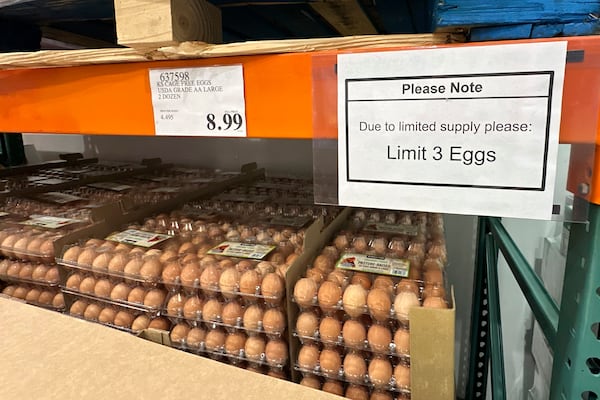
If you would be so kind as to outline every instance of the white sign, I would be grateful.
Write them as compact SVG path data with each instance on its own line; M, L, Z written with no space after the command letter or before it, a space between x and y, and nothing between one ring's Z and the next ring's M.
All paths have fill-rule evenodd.
M169 235L137 230L133 229L129 229L124 231L112 234L105 239L108 240L117 242L127 244L149 248L158 244L173 237L174 236Z
M65 218L57 217L42 215L31 215L29 220L23 221L22 224L27 225L45 228L52 229L57 229L69 225L82 222L81 220Z
M151 69L149 73L156 135L240 137L246 137L246 124L243 71L241 65L188 68L164 69Z
M481 215L544 219L550 219L552 210L566 49L565 41L550 43L522 44L338 55L339 179L339 203L344 205Z

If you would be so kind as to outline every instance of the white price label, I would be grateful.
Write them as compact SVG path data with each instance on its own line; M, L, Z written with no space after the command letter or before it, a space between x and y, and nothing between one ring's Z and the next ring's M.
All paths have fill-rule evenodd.
M555 177L566 48L565 41L561 42L339 55L338 59L339 173L339 204L383 208L397 208L454 213L544 219L551 218Z
M49 216L41 215L32 215L29 220L23 221L22 224L25 225L33 226L51 229L57 229L69 225L82 222L81 220Z
M144 247L148 248L171 238L171 235L161 234L150 232L143 231L132 229L127 230L107 236L106 240L108 240L131 245Z
M277 247L275 246L248 243L232 242L227 241L222 243L208 251L207 254L219 255L242 258L254 259L261 260Z
M410 262L405 259L397 259L375 256L353 253L344 253L336 264L337 268L348 270L365 272L367 273L382 274L403 277L408 277Z
M121 184L113 182L97 182L99 183L94 183L87 185L94 188L102 189L119 192L129 190L133 188L133 186L129 185Z
M149 73L156 135L235 137L246 137L246 121L243 72L242 65L165 69L151 69Z

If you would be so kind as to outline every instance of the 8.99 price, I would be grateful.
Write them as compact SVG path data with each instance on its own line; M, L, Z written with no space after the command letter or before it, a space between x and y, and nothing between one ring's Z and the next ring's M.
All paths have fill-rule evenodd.
M241 114L237 113L225 113L221 116L218 116L212 113L206 115L207 129L211 131L216 130L220 131L223 130L238 130L242 127L243 123L243 118Z

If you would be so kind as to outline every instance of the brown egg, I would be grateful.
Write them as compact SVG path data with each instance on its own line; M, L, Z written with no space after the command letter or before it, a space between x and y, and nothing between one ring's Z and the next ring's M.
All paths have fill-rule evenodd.
M168 315L175 316L182 315L184 306L186 299L184 295L180 293L176 293L170 297L167 303L167 311Z
M123 252L118 252L113 255L113 256L110 261L107 268L109 272L115 272L120 273L124 271L125 267L129 261L129 258L127 254Z
M128 252L132 250L132 247L126 244L122 243L117 243L114 249L116 251L122 252L120 251Z
M180 261L182 265L184 265L188 263L193 262L197 263L198 261L199 260L197 255L196 254L188 253L182 256Z
M375 391L371 393L369 400L393 400L393 397L391 393L387 391L383 390L375 390Z
M11 262L7 259L2 259L4 260L0 260L0 275L6 275L7 273L8 268L11 264ZM42 276L43 278L43 273Z
M369 329L367 335L367 340L371 349L378 352L386 353L390 351L390 345L392 341L392 333L388 327L380 324L373 324Z
M282 298L285 292L285 285L283 279L276 273L272 272L265 275L262 281L261 286L261 293L265 298L266 303L278 303Z
M97 318L99 322L106 324L112 324L114 321L117 311L114 309L110 307L104 307L100 312Z
M344 311L352 317L358 317L364 313L366 309L367 301L367 291L359 284L350 284L346 289L343 294L342 302L343 300Z
M101 239L92 238L88 240L87 240L84 245L87 246L100 246L104 244L105 242L105 241Z
M47 273L49 269L46 265L40 264L33 269L31 277L33 280L40 281L45 281L45 278ZM57 267L57 271L58 273L58 269Z
M90 304L86 307L83 315L86 320L97 320L102 310L102 307L97 304L91 303L93 304ZM73 310L73 307L71 307L71 310ZM71 314L73 314L73 311L71 311Z
M238 326L238 321L241 322L243 317L244 311L241 305L236 301L230 301L223 307L222 314L222 320L224 324L232 326Z
M133 324L134 317L131 313L127 311L122 310L117 312L114 319L114 325L121 327L127 328L131 328L132 322Z
M9 257L13 258L14 254L12 251L14 244L18 241L21 236L18 234L14 234L7 236L3 241L1 245L3 249L3 253L8 257Z
M24 300L26 297L26 296L30 289L27 287L22 286L18 286L14 291L12 296L16 298Z
M215 330L210 330L207 334L205 338L205 344L207 351L218 352L224 347L226 336L225 332L219 329L213 329Z
M76 263L81 266L91 267L93 261L96 257L97 254L95 249L93 248L86 248L81 251L78 254Z
M148 257L144 262L139 270L139 274L144 280L149 281L156 281L161 276L162 270L162 265L157 257Z
M314 312L306 311L301 313L298 317L296 321L296 332L300 335L306 337L311 337L315 336L317 329L319 325L319 320L317 316Z
M321 271L325 275L333 271L334 267L334 263L331 258L325 255L318 255L313 263L313 268L315 268Z
M246 340L246 335L242 332L236 331L228 334L225 340L225 350L229 355L239 356L241 352L244 348Z
M93 277L90 276L83 278L79 286L79 290L83 293L90 293L90 294L94 292L94 288L96 283L96 279Z
M144 305L148 307L154 308L158 308L162 306L165 301L166 297L166 292L162 289L150 289L146 294L144 298Z
M52 301L52 306L56 308L60 308L61 309L65 307L65 303L63 294L61 293L56 293Z
M275 268L274 264L268 261L261 261L256 265L255 270L263 277L270 273L275 272Z
M188 334L189 334L190 329L189 325L186 324L188 323L179 323L173 327L170 333L170 338L172 342L176 343L180 343L185 339L186 339Z
M206 331L204 328L200 327L195 327L191 329L190 329L186 338L187 345L190 347L195 348L199 348L201 344L202 343L203 343L206 337Z
M404 389L410 388L410 367L406 365L402 364L398 364L395 368L393 373L396 383L396 387Z
M100 279L96 281L96 283L94 287L94 294L97 296L106 298L109 297L113 288L113 284L107 279L103 278L105 279Z
M164 264L167 263L173 262L177 257L178 256L177 252L176 252L172 250L165 250L159 257L159 261Z
M263 356L265 349L266 344L264 338L260 336L251 336L247 338L244 346L244 350L246 358L256 361L260 360Z
M189 242L185 242L179 247L178 252L178 254L182 255L185 254L192 253L196 253L197 250L195 245L193 243Z
M39 299L40 295L42 291L40 289L36 288L33 288L29 290L26 295L25 300L29 302L37 303Z
M390 362L387 358L380 357L376 357L371 360L369 364L368 369L369 376L371 383L377 387L383 387L388 385L392 376L392 366Z
M316 367L319 359L320 353L319 349L316 345L312 344L304 344L300 349L298 356L298 365L302 368L308 370L314 370Z
M425 270L423 273L423 280L426 284L430 284L434 285L443 286L444 282L443 271L440 269L431 269L429 270Z
M190 288L195 287L200 284L200 280L202 272L201 266L194 262L185 265L181 270L180 278L183 286ZM218 283L218 277L217 280Z
M319 288L317 297L320 308L325 312L330 312L336 310L342 297L342 290L340 286L334 283L329 281L324 281Z
M229 268L235 268L236 264L230 259L229 258L225 258L225 259L220 260L218 264L218 268L221 270L225 270Z
M146 315L142 314L142 315L137 316L134 320L131 326L131 329L136 332L148 328L150 322L150 318Z
M347 346L352 347L363 348L366 340L366 330L364 325L360 322L356 320L346 320L343 326L342 334L344 342Z
M140 258L144 255L145 251L144 249L137 247L133 248L128 252L129 257L137 258L142 259Z
M367 371L367 364L363 354L356 352L349 352L344 358L343 364L345 377L349 382L356 383L363 383L365 379Z
M285 330L287 323L285 314L280 310L276 308L270 308L265 311L263 318L263 325L264 331L268 334L281 334Z
M34 237L28 236L24 236L20 238L14 243L13 250L13 251L17 257L24 259L28 259L27 254L27 247L29 243L33 238ZM38 252L39 250L39 245L38 247Z
M180 276L181 272L181 267L177 261L171 261L166 264L163 270L161 275L162 281L168 289L174 289L176 285L177 280Z
M391 277L382 275L378 275L374 280L371 289L380 288L386 290L389 294L390 296L394 294L394 282Z
M385 321L389 318L391 310L392 304L390 294L384 289L380 288L376 288L369 291L367 298L367 305L370 313L376 320L381 322Z
M262 321L264 312L262 308L258 304L253 304L246 308L243 317L243 324L244 328L252 330L259 330L259 325Z
M352 277L351 280L351 284L359 284L365 288L365 290L369 290L371 287L371 280L368 274L361 272L355 272Z
M327 246L322 250L322 255L326 256L334 263L339 259L340 255L339 251L338 250L335 246Z
M394 334L394 338L395 350L397 354L406 354L406 355L410 354L410 337L409 330L400 328Z
M55 267L50 267L47 271L45 277L45 281L47 282L54 283L58 283L60 279L60 276L58 267L54 266Z
M448 304L442 296L440 296L441 292L438 288L432 290L431 294L423 301L423 307L427 308L446 309L448 308Z
M287 376L286 375L283 370L273 369L272 369L267 372L267 376L269 376L275 378L284 380L288 380Z
M6 287L2 290L2 293L8 296L13 297L14 291L16 290L17 286L13 285L10 285Z
M306 277L314 281L315 283L320 284L325 278L325 276L321 270L315 268L311 268L306 271Z
M347 388L345 393L345 397L352 400L368 400L369 396L367 388L361 385L350 384Z
M419 307L420 303L418 297L411 291L402 291L397 294L394 303L394 308L396 315L396 317L399 321L404 322L408 321L409 317L409 310L414 307Z
M70 263L76 263L78 260L79 255L81 251L81 247L79 246L72 246L66 250L62 257L63 260Z
M102 252L95 257L92 262L92 269L100 271L104 271L108 270L108 266L112 258L112 254L111 254L107 252Z
M53 301L56 296L56 292L53 290L43 290L38 299L38 303L45 305L51 305Z
M131 289L127 284L123 283L118 283L118 284L114 286L110 293L110 298L114 300L117 300L126 301L131 290Z
M127 300L127 301L131 303L142 304L144 303L144 299L146 295L146 289L140 286L136 286L131 289L128 295Z
M23 279L31 279L33 274L34 268L31 264L25 263L23 263L20 268L18 276Z
M409 279L402 279L398 284L397 286L396 293L399 293L403 291L411 291L416 294L415 295L419 296L420 292L418 284L415 280Z
M204 305L202 309L202 316L203 320L208 321L219 321L222 314L222 310L223 306L217 299L209 299Z
M145 262L141 259L143 258L133 257L135 258L130 259L125 266L123 272L126 276L130 276L135 277L139 276L141 268Z
M167 319L163 317L158 317L151 320L149 325L148 328L153 329L167 331L170 329L170 325L171 325Z
M13 263L8 266L6 274L9 276L16 277L18 277L21 269L22 268L22 264L19 262L11 262Z
M183 314L185 318L192 319L198 319L201 315L202 307L204 306L204 302L201 298L196 295L193 295L186 300L183 307Z
M266 345L265 350L265 357L268 364L274 366L279 366L283 365L287 362L288 358L288 347L287 343L281 340L269 340Z
M240 292L247 297L251 298L256 295L260 288L261 280L261 276L257 271L253 270L248 270L241 275L240 280Z
M292 265L296 260L299 256L297 253L292 253L286 257L285 264L290 265Z
M321 383L318 377L314 375L307 375L303 377L304 378L300 381L300 385L308 387L315 389L320 389L321 387Z
M319 359L319 364L321 369L325 374L330 376L337 375L341 367L341 357L338 351L334 349L326 348L321 351Z
M326 380L326 381L323 385L322 390L325 392L331 393L335 394L339 396L343 396L344 392L343 386L341 382L333 380Z
M350 245L349 241L346 235L344 234L340 234L335 238L334 243L335 246L340 252L346 250Z
M223 297L231 299L236 297L241 275L238 270L234 267L230 267L222 271L218 280L218 286L222 293ZM203 273L203 275L201 278L201 284L204 276L207 271L215 271L214 273L218 275L218 268L211 266L206 269Z
M328 316L321 320L319 327L319 331L321 340L328 342L337 342L339 337L341 335L342 325L340 321L336 318Z
M344 289L347 287L348 283L348 279L346 274L343 270L337 269L334 270L327 275L326 280L331 281L337 284L343 288Z

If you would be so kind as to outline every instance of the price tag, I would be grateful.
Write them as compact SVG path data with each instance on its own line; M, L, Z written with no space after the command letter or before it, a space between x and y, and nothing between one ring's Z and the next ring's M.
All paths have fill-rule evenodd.
M142 231L133 229L129 229L109 236L105 239L107 240L148 248L171 238L171 235L161 234L150 232Z
M407 277L409 272L410 262L404 259L396 259L353 253L344 253L336 265L336 267L342 269L369 273L382 274L403 277Z
M99 183L94 183L87 185L90 187L109 190L119 192L129 190L133 188L133 186L111 182L97 182Z
M264 245L247 243L233 242L226 241L208 251L207 254L211 254L234 257L260 260L267 256L272 251L276 248L276 246Z
M543 219L551 218L555 177L566 48L566 41L558 42L338 55L338 117L339 204L380 208L396 208L453 213Z
M51 229L57 229L71 224L83 222L80 220L72 219L41 215L32 215L29 220L21 222L21 224L26 225L39 227Z
M241 65L166 69L151 69L149 73L156 135L239 137L246 137L246 123L243 70Z

